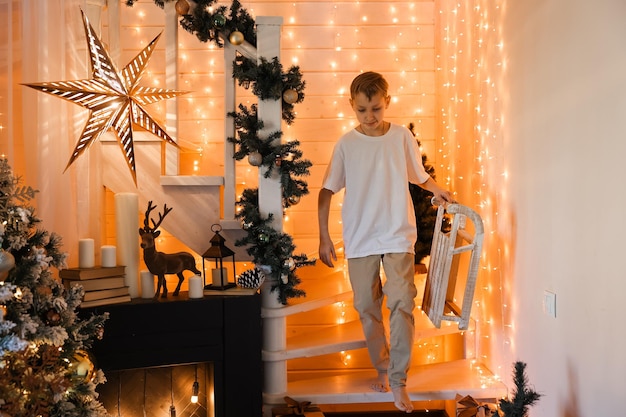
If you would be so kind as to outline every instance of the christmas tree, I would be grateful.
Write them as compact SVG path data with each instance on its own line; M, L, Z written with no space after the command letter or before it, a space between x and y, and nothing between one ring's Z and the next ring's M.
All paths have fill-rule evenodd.
M50 417L86 417L109 416L97 398L96 385L105 381L103 373L95 368L89 357L88 351L94 339L102 336L106 315L93 315L86 319L78 316L77 311L83 295L82 287L77 287L67 290L53 274L53 268L61 269L65 266L67 255L60 251L61 239L59 235L45 231L39 227L41 220L35 216L34 209L28 205L37 192L30 187L20 185L18 178L14 177L6 159L0 159L0 416L23 417L43 416Z
M437 208L432 204L431 199L433 194L415 184L409 183L409 188L414 208L417 224L417 239L415 245L415 264L421 264L425 257L430 255L437 214ZM422 153L422 162L426 172L435 180L435 168L429 164L426 154ZM450 227L448 220L445 217L441 229L449 229ZM409 130L415 135L413 122L408 125ZM418 146L422 146L417 138Z
M499 403L501 409L505 417L526 417L528 414L528 409L539 401L542 395L538 393L531 388L525 371L526 363L520 361L514 362L514 370L513 375L515 387L512 399L501 399Z

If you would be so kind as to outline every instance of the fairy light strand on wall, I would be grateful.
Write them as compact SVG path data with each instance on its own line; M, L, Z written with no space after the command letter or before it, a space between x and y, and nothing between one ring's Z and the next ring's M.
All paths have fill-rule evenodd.
M510 302L505 280L510 259L512 235L506 224L507 216L506 209L507 170L503 160L502 113L500 97L503 93L501 81L504 68L501 20L502 0L474 0L465 2L439 2L440 7L438 11L441 35L441 46L437 56L437 79L441 93L439 97L439 134L438 167L447 170L450 188L456 191L461 202L477 209L483 220L487 235L483 250L472 316L476 319L475 340L475 358L493 371L497 378L509 369L514 328L509 310Z

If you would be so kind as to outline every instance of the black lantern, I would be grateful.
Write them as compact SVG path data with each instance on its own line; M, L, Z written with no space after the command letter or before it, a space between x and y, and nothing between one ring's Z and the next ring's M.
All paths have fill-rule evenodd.
M236 277L234 251L224 245L225 239L220 235L221 227L219 224L213 224L210 230L216 234L210 240L211 245L202 256L203 260L204 282L204 289L221 290L225 290L236 286ZM206 259L215 260L215 268L211 269L211 273L212 283L207 285L206 280L207 270L204 263ZM229 282L228 275L228 268L224 268L223 260L228 257L232 257L232 262L231 271L232 269L233 282Z

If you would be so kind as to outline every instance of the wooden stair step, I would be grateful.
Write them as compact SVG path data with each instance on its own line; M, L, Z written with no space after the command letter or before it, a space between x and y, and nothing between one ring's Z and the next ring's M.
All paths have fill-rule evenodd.
M263 361L276 361L293 359L298 358L308 358L342 351L358 349L366 347L360 323L359 320L329 327L316 331L292 337L287 339L287 350L275 352L267 351L263 351L262 354Z
M457 394L470 395L475 399L500 398L507 395L506 386L485 367L469 359L417 366L411 368L406 388L412 401L453 400ZM290 372L287 395L299 401L310 401L314 404L349 404L394 402L391 392L381 393L371 390L370 383L376 378L376 370L366 370L319 372ZM267 404L281 404L285 394L275 395L265 393L263 401Z
M288 338L286 351L263 351L262 357L264 361L276 361L300 358L306 358L344 351L365 348L365 341L360 322L356 320L327 327ZM435 328L426 315L418 309L415 314L415 343L421 339L449 334L458 333L458 326L448 323L442 324L441 328Z
M351 286L343 271L334 271L324 275L322 279L315 279L315 282L308 282L303 279L301 288L306 292L306 297L289 299L289 305L278 308L262 308L262 317L266 318L285 317L290 315L313 310L322 307L338 302L351 300L352 296Z

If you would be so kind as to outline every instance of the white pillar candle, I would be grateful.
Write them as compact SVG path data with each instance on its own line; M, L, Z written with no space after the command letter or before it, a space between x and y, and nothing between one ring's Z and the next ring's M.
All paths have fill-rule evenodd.
M134 193L117 193L115 196L115 206L116 228L118 261L120 265L126 266L125 282L129 289L129 293L132 298L139 297L139 247L138 236L139 222L138 195Z
M148 299L153 297L155 293L155 286L154 275L150 272L146 270L142 270L140 274L141 276L141 298Z
M93 268L95 265L94 239L80 239L79 242L78 255L79 253L79 268Z
M189 288L189 298L203 298L204 295L203 290L203 286L202 279L199 275L195 275L190 277L188 282Z
M105 245L101 247L101 267L113 267L117 266L116 255L116 247L111 245Z
M224 268L220 270L219 268L215 269L216 268L212 269L212 285L216 287L222 287L228 284L228 269Z

